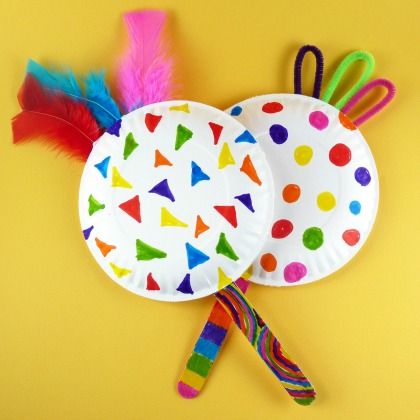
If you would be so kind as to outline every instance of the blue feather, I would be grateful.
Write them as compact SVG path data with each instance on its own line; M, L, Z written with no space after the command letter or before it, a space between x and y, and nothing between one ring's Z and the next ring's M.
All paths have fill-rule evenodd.
M91 72L85 77L86 97L88 100L87 105L97 120L103 127L108 128L121 118L121 113L106 84L104 71L100 71L98 72Z
M46 88L53 90L60 91L70 96L72 96L76 99L83 99L82 91L78 82L73 72L69 69L65 71L58 71L48 70L34 61L30 59L27 65L27 73L31 74Z
M33 75L45 88L56 91L60 91L76 100L84 101L97 121L102 127L107 128L111 126L121 118L121 114L118 106L110 94L109 90L105 82L104 72L102 71L96 73L92 72L88 74L84 81L85 83L85 96L83 93L79 83L74 73L69 69L64 71L48 70L33 60L29 60L27 66L27 72Z

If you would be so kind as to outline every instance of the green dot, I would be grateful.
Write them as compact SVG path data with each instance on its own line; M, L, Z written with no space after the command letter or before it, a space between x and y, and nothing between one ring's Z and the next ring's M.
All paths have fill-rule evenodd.
M309 227L311 228L306 229L303 234L302 240L305 247L311 250L315 250L321 247L324 241L323 234L322 230L320 228L316 227Z

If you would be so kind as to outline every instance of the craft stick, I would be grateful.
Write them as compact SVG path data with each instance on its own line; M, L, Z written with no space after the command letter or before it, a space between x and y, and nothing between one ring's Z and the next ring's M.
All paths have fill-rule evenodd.
M234 282L219 291L214 295L234 321L235 323L258 353L264 362L279 380L290 396L300 405L308 405L312 403L316 396L316 392L311 384L296 364L288 355L280 343L263 320L258 314L239 287Z
M178 384L178 391L181 396L188 399L197 397L204 386L207 378L224 342L231 324L232 319L220 303L216 300L204 327L195 345L194 349L180 378ZM240 278L235 282L244 294L248 288L249 282L244 278Z
M370 82L358 91L351 99L342 109L342 113L348 114L366 94L372 90L377 87L384 87L387 91L386 95L377 103L353 121L356 126L359 126L363 124L384 108L391 102L394 97L396 93L396 88L394 84L389 80L380 78L381 79L376 79Z
M356 51L346 56L340 63L335 71L324 92L322 98L323 101L329 103L337 87L341 81L343 76L355 61L363 61L367 63L360 78L334 105L337 109L341 110L359 89L363 87L372 75L375 65L374 57L369 53L365 51Z
M298 51L295 62L294 71L294 84L295 94L302 94L302 68L304 56L309 52L312 52L315 57L316 61L316 68L314 82L314 86L312 95L315 99L320 97L320 93L323 75L324 64L324 60L323 55L320 49L315 46L311 45L305 45Z

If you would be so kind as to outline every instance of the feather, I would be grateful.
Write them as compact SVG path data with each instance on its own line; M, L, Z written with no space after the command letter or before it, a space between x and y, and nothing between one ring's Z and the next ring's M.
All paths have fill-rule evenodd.
M85 79L86 95L87 101L88 99L87 105L95 117L102 127L107 128L111 126L121 118L121 114L118 106L112 97L105 81L105 74L103 70L98 72L90 72Z
M79 99L83 98L82 90L76 77L73 72L69 69L65 71L58 71L48 70L35 61L30 59L27 65L27 73L31 74L46 88L56 91L60 91L76 98Z
M166 100L172 99L173 91L172 77L173 61L167 54L167 48L164 44L162 33L166 19L166 15L163 11L151 10L126 13L124 17L129 36L129 47L119 66L118 73L118 86L122 104L126 111L131 111L141 106Z
M82 160L86 160L92 148L94 141L102 135L103 131L98 125L86 105L71 98L62 93L45 89L32 74L28 74L18 94L18 99L23 111L15 116L12 121L14 143L20 143L35 138L40 138L54 148L64 152L71 156Z
M47 69L33 60L29 60L27 66L27 73L33 75L39 82L44 87L56 92L61 92L76 100L85 102L98 122L102 127L107 128L111 126L120 119L121 115L118 107L111 95L109 90L105 82L105 76L103 71L89 73L85 80L85 95L83 94L82 89L74 73L69 69L61 71Z

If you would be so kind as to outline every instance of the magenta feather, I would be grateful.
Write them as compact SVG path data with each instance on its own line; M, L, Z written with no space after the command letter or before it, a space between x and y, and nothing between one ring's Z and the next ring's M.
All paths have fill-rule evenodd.
M124 18L129 36L129 46L125 55L122 59L118 71L118 86L122 105L127 112L148 104L173 99L173 85L172 81L173 61L168 55L163 36L163 31L166 19L166 13L161 11L152 10L125 13Z

